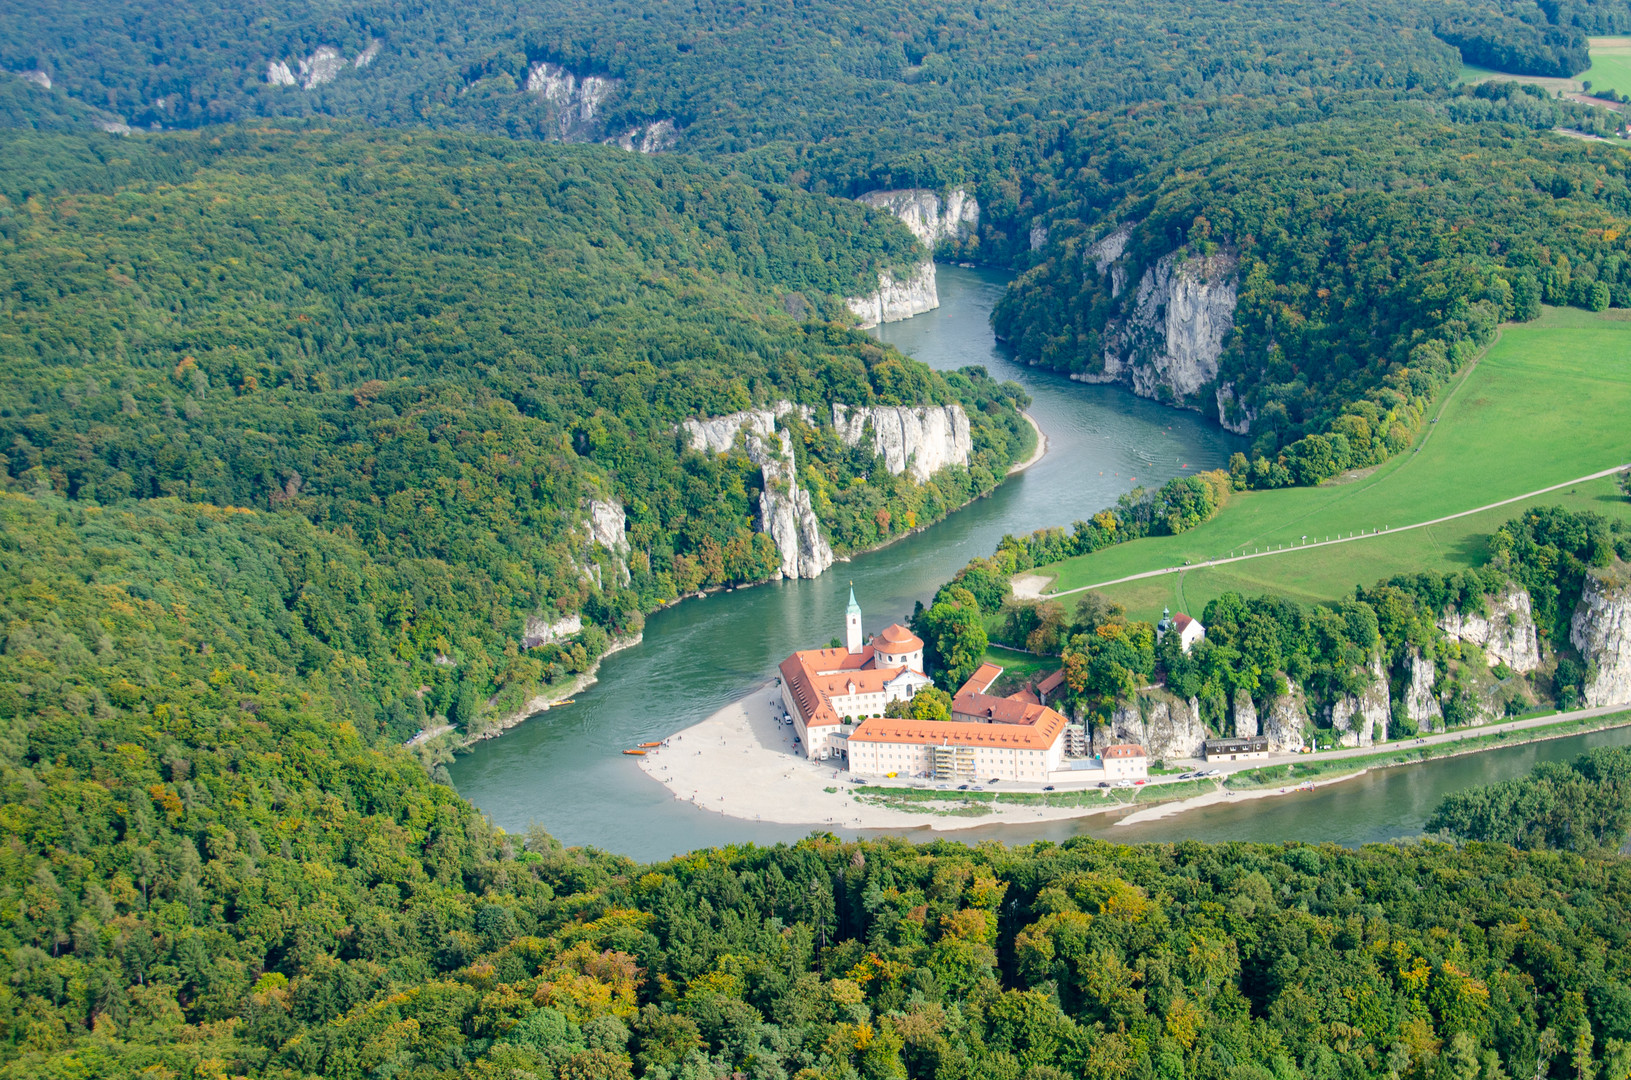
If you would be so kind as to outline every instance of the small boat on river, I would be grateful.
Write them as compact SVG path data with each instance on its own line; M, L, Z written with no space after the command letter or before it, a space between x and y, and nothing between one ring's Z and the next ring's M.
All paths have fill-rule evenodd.
M626 755L635 756L644 756L648 751L641 749L626 749L621 752Z
M648 749L661 747L664 744L660 741L655 741L653 742L647 742L638 744L639 747L643 749Z

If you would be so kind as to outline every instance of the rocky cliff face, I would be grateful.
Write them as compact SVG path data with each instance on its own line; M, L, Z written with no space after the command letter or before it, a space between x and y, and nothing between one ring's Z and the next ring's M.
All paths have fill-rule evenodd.
M1410 681L1404 692L1404 706L1407 717L1414 722L1419 733L1445 729L1440 703L1432 691L1436 673L1432 661L1423 657L1418 650L1412 648L1407 659Z
M594 75L579 76L559 65L548 62L536 62L529 70L525 85L526 92L534 94L553 107L558 137L565 141L582 141L598 131L597 120L603 104L621 85L620 80Z
M1331 726L1339 735L1340 744L1347 747L1367 747L1387 739L1387 728L1390 717L1390 703L1387 678L1379 654L1374 656L1368 670L1368 680L1358 695L1344 695L1333 704L1331 711Z
M526 621L521 642L521 648L528 649L564 640L580 632L583 627L581 615L574 613L552 621L536 616L529 617Z
M1286 694L1277 697L1269 702L1263 714L1262 734L1268 738L1270 753L1300 753L1306 745L1306 731L1309 725L1309 720L1304 695L1300 687L1288 679Z
M760 466L763 483L760 499L760 531L772 535L782 556L781 572L784 577L813 578L824 572L835 561L830 546L820 530L820 523L813 510L808 492L798 487L792 440L784 429L776 431L774 439L749 434L746 444L749 458Z
M1252 737L1259 735L1259 717L1255 703L1249 693L1242 689L1236 689L1233 699L1234 735L1239 738Z
M1490 665L1503 662L1519 674L1531 672L1542 666L1538 638L1532 615L1530 598L1526 591L1509 584L1502 592L1486 598L1487 614L1462 613L1450 608L1437 624L1450 637L1476 645L1483 650Z
M607 550L615 556L617 578L620 584L627 586L632 579L626 559L630 549L626 537L626 515L623 506L614 500L591 500L588 507L589 513L583 525L591 543ZM597 572L596 579L598 584L600 578Z
M960 188L947 192L944 199L936 192L926 189L907 189L871 192L859 197L857 201L892 214L901 220L932 253L943 242L954 243L972 234L978 225L980 209L975 199Z
M822 534L807 491L798 487L792 440L785 430L776 428L778 419L791 412L799 412L808 421L814 417L809 409L782 401L767 409L747 410L722 417L684 420L682 427L691 449L716 453L728 451L742 432L748 459L760 468L762 481L759 530L772 536L781 554L781 573L788 577L815 578L834 562L830 546Z
M847 298L846 305L858 318L862 329L902 320L939 307L935 266L932 260L925 260L904 278L898 280L888 270L880 271L878 289L866 296Z
M622 135L606 141L615 144L627 151L651 154L672 151L679 143L679 132L672 119L661 119L654 122L632 128Z
M1246 435L1250 433L1251 427L1257 416L1256 411L1248 408L1236 397L1233 382L1225 382L1217 388L1215 396L1218 412L1218 423L1226 430L1238 435Z
M1101 753L1106 746L1131 742L1143 746L1149 757L1167 760L1202 757L1209 733L1199 717L1199 705L1196 699L1183 700L1158 689L1140 691L1134 700L1119 703L1109 724L1100 726L1093 732L1092 745L1094 753Z
M846 445L855 446L861 442L869 424L872 430L872 445L875 452L884 458L890 473L900 475L910 469L913 480L921 484L942 468L952 465L967 466L972 450L969 419L960 405L920 407L888 406L852 407L835 403L832 407L833 426Z
M1126 285L1126 270L1119 264L1136 224L1137 223L1123 223L1088 248L1086 258L1098 276L1103 277L1108 273L1110 277L1112 299L1119 298Z
M333 81L347 66L347 62L338 48L325 45L319 47L308 57L295 60L293 67L286 61L273 61L268 64L265 78L268 84L303 88L309 90ZM359 55L357 67L366 66L378 53L378 44L370 45L372 52L365 61Z
M1595 665L1595 673L1585 686L1586 704L1591 707L1631 704L1631 572L1631 567L1618 564L1608 568L1589 570L1571 625L1570 640L1588 662Z

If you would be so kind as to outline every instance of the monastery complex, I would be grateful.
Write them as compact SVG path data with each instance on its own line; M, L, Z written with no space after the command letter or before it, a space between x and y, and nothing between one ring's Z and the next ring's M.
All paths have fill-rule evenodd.
M846 615L843 647L797 651L780 664L782 705L793 724L802 752L812 760L844 760L851 772L868 775L928 778L938 780L998 780L1046 784L1054 773L1071 768L1066 758L1087 752L1083 730L1050 705L1063 687L1062 671L1005 697L987 693L1003 673L1000 667L983 663L953 697L950 721L885 717L889 703L908 700L933 682L924 672L924 643L906 627L893 623L864 644L861 610L852 591ZM1108 780L1141 779L1147 774L1147 757L1139 746L1108 747L1097 775ZM1079 780L1092 774L1076 772Z

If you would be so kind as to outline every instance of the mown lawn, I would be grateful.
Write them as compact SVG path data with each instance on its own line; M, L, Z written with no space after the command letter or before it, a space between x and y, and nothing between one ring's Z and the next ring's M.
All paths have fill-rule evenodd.
M1590 38L1591 66L1578 76L1579 80L1591 82L1593 93L1612 88L1623 95L1631 95L1631 37Z
M1075 588L1141 572L1360 531L1397 527L1483 505L1631 460L1631 313L1548 308L1537 322L1509 327L1484 358L1446 392L1417 452L1408 452L1361 476L1344 478L1316 487L1236 494L1215 520L1177 537L1149 538L1039 569L1056 580L1048 592ZM1112 586L1103 589L1140 617L1158 614L1164 605L1194 612L1223 590L1275 591L1310 599L1332 599L1392 574L1424 568L1452 569L1478 564L1484 559L1484 536L1529 503L1516 503L1432 527L1327 547ZM1611 477L1532 499L1631 518L1631 504L1618 495Z

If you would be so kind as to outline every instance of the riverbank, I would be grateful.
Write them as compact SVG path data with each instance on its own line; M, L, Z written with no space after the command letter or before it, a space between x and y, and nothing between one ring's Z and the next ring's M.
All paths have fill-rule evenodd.
M1036 444L1031 456L1024 462L1015 464L1008 469L1006 475L1011 476L1022 472L1041 462L1048 452L1048 438L1038 423L1029 413L1022 410L1020 414L1032 428L1036 435Z
M613 638L605 651L584 671L567 683L552 685L539 692L518 708L483 727L476 733L458 733L459 737L451 740L450 749L456 752L465 750L480 742L496 738L529 719L548 711L558 703L571 698L596 683L601 665L607 658L643 642L643 632L629 636ZM445 728L446 733L455 733L453 728Z
M1316 755L1284 755L1264 763L1237 763L1216 779L1192 782L1159 777L1132 791L1074 787L1047 793L1032 787L979 792L944 792L919 786L880 787L833 765L807 761L792 745L793 729L776 721L782 712L778 686L766 681L744 697L667 739L664 746L638 759L640 769L669 790L671 797L701 810L755 822L865 829L953 831L984 826L1070 820L1104 814L1125 814L1116 825L1135 825L1213 806L1292 795L1357 778L1371 770L1513 746L1631 724L1631 713L1620 709L1597 709L1440 734L1430 741Z

